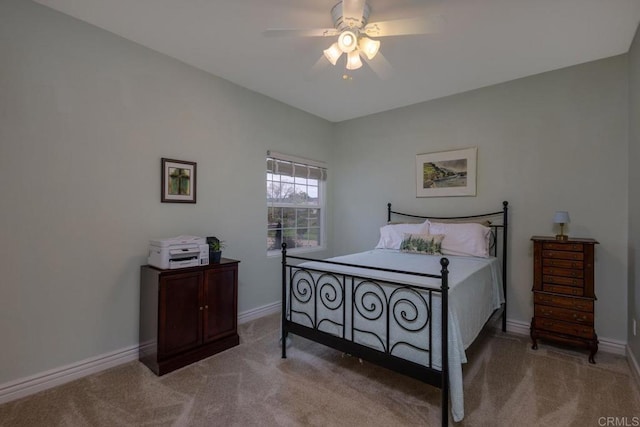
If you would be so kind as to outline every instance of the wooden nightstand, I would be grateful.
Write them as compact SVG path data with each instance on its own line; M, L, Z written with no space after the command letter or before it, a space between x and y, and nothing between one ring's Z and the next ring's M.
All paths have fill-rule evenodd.
M594 326L594 304L596 299L594 291L594 248L597 241L585 238L573 238L563 241L557 240L553 237L534 236L530 239L534 242L534 279L533 283L534 303L534 315L531 322L530 332L533 349L537 349L537 338L547 339L566 344L584 346L590 350L589 363L595 363L594 356L598 349L598 341Z

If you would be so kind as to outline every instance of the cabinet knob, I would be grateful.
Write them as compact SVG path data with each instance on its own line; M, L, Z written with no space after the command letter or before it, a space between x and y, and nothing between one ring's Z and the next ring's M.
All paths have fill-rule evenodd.
M205 309L208 309L209 308L208 305L205 305Z
M200 305L199 310L202 311L203 309L202 305L201 307Z

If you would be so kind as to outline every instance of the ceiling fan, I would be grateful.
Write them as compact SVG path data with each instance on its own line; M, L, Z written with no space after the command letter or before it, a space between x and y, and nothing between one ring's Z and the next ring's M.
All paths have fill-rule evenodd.
M346 70L355 70L361 68L363 57L376 74L383 79L389 77L391 69L390 65L379 51L381 42L372 38L395 36L430 34L440 32L443 22L442 17L438 15L426 17L418 17L375 22L368 22L371 9L366 0L341 0L332 7L331 12L334 28L277 28L265 30L263 34L268 37L283 36L322 37L337 37L336 41L323 51L323 55L317 64L328 61L335 66L342 54L346 54Z

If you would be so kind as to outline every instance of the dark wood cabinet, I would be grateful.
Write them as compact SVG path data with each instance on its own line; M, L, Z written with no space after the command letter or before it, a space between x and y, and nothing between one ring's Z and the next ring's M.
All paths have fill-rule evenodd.
M141 267L140 318L140 345L139 360L149 367L157 375L164 374L239 344L239 338L237 332L237 305L238 261L223 258L220 263L177 270L162 270L146 265Z
M594 356L598 349L598 341L594 326L595 322L594 307L596 301L594 279L594 258L595 246L598 242L592 239L581 239L575 238L563 241L550 237L533 236L532 240L534 245L534 272L533 276L534 310L530 331L533 349L537 349L537 339L542 338L566 344L584 346L590 350L589 362L595 363Z

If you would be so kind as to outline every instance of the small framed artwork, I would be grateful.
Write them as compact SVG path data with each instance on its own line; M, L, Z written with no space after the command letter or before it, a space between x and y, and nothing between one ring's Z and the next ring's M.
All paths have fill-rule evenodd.
M196 172L197 164L193 162L162 158L161 175L161 202L166 203L196 203Z
M476 195L476 169L477 147L464 149L426 154L420 154L416 156L416 197L474 196Z

